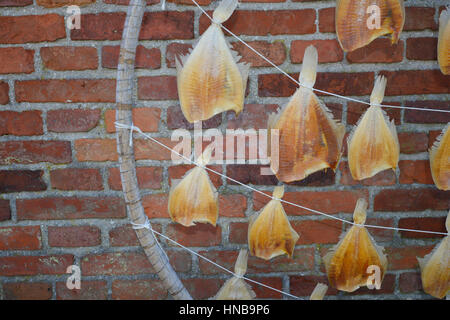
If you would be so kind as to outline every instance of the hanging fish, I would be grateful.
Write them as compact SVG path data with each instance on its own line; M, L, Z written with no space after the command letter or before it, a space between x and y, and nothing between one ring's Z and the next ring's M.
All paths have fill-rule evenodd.
M433 180L438 189L445 190L450 190L450 127L450 123L448 123L429 151L430 159L430 166Z
M241 249L238 256L235 266L234 271L239 277L235 276L225 282L225 283L213 299L217 300L249 300L254 299L256 295L249 285L241 278L245 274L247 269L248 251L244 249Z
M371 105L360 119L348 138L348 160L351 173L353 179L358 180L369 178L381 171L392 168L394 171L398 164L400 150L399 143L394 121L389 122L388 116L377 104L381 103L383 99L386 85L386 78L380 75L376 80L370 99Z
M391 41L393 44L397 43L405 21L405 10L403 0L337 0L336 13L336 31L339 42L344 51L350 52L367 45L377 38L384 35L391 34Z
M279 148L278 157L270 157L272 170L280 181L287 182L302 180L312 173L328 168L335 170L340 159L342 143L345 132L345 126L334 120L331 113L310 88L314 86L316 79L316 71L318 60L317 49L311 45L305 51L302 68L299 79L301 86L293 95L287 105L282 108L277 114L270 114L268 121L268 137L270 145L272 130L278 130L279 140Z
M244 100L249 69L250 65L243 63L236 63L240 58L236 52L230 49L222 31L220 25L230 17L238 4L238 0L223 0L213 13L213 23L204 33L189 55L181 57L181 61L176 60L177 72L177 80L178 92L182 111L186 119L191 123L208 119L219 113L233 109L237 115L243 110Z
M186 226L191 226L195 224L194 222L209 223L215 226L218 216L218 199L217 192L208 175L205 169L197 166L187 172L181 180L173 180L169 195L168 208L169 213L172 220ZM198 159L198 163L202 166L207 165L210 160L212 151L211 145L209 145Z
M347 231L342 239L324 257L324 261L328 278L330 284L339 290L343 291L352 292L362 286L366 286L368 278L376 271L375 268L379 269L379 281L378 285L380 285L386 271L387 265L387 259L384 253L384 249L376 244L365 227L367 202L362 197L356 204L353 216L354 222L359 225L354 225Z
M422 285L425 292L437 298L443 299L450 290L450 240L448 234L430 253L423 258L416 258L418 259L421 272ZM446 220L446 227L448 233L450 230L450 211Z
M328 289L328 286L324 284L320 283L318 283L312 293L310 297L310 300L323 300L324 297Z
M286 254L292 258L295 244L300 236L297 233L291 226L287 216L279 199L283 198L284 190L284 186L277 186L274 190L273 195L274 199L269 202L261 211L250 218L248 233L248 240L250 253L255 256L268 260L279 255Z
M438 60L440 68L443 74L450 75L450 5L441 13L439 20L439 26L438 49Z

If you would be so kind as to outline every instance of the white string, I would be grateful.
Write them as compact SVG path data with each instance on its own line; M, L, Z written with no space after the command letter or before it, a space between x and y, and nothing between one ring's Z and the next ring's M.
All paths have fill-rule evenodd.
M314 88L309 87L302 84L287 73L271 61L232 32L227 28L221 24L217 24L222 28L260 57L287 77L292 81L298 85L320 93L344 99L362 104L389 108L406 109L422 111L439 112L450 113L450 110L421 108L405 106L399 106L379 104L371 104L371 103L337 94ZM197 0L190 0L214 23L215 23L214 19L195 1Z
M205 166L197 163L188 158L152 137L144 133L140 128L135 126L131 126L117 122L115 122L116 128L121 129L129 129L137 132L146 138L150 140L175 154L181 158L198 167L202 168L222 177L253 191L273 200L277 200L283 203L309 211L336 220L352 225L359 225L354 222L344 219L316 210L288 201L281 199L276 198L264 192L243 183ZM365 224L365 227L373 228L394 230L399 231L403 231L434 234L447 236L450 234L442 232L428 231L412 229L381 226Z
M265 284L235 273L222 266L207 258L201 255L189 248L168 237L163 234L156 231L151 228L149 220L147 216L144 216L146 220L144 224L140 224L132 223L134 229L140 229L144 228L149 230L159 235L169 241L175 244L194 255L212 264L222 270L236 277L243 279L265 287L296 299L301 299L296 296L291 294L269 286Z

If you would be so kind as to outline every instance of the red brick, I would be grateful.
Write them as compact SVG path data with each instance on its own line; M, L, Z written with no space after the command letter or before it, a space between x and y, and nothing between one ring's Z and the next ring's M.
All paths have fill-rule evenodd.
M277 185L278 181L275 175L261 175L260 173L261 167L266 167L259 165L243 165L238 164L234 165L227 165L227 176L244 184L263 185ZM237 183L228 180L227 183L231 185L236 185Z
M430 165L428 160L400 160L399 163L400 175L399 179L399 183L404 184L420 183L421 184L432 184L434 183L432 179Z
M76 151L76 156L78 161L117 161L118 158L116 140L114 139L80 139L75 141L74 147Z
M437 60L437 38L421 37L416 38L411 38L407 39L406 57L410 60Z
M343 51L340 46L337 40L331 39L333 40L295 40L291 42L290 58L292 63L302 63L305 50L308 46L313 45L317 49L318 53L318 63L327 63L343 61L342 60L344 56Z
M6 16L0 17L0 43L14 44L34 42L53 41L66 37L64 18L63 16L55 14L46 14L44 15L10 16Z
M369 232L376 242L383 242L392 241L394 236L394 230L390 229L386 229L367 227L367 228ZM394 227L394 223L393 219L377 218L367 218L365 224L368 225L379 226L390 227ZM345 226L347 231L347 229L352 225L346 224Z
M172 160L172 152L165 148L151 141L143 139L135 139L134 145L135 149L135 156L136 160ZM156 138L157 141L161 143L170 148L174 148L178 143L178 141L173 141L169 138ZM179 159L179 157L174 154L174 159Z
M139 242L136 235L135 230L133 230L131 225L127 224L113 229L109 232L110 241L110 245L114 247L121 246L139 246ZM155 226L152 222L152 228L155 229Z
M108 4L123 5L127 5L129 4L129 0L103 0L104 3ZM146 4L149 5L153 4L160 3L160 0L146 0Z
M222 238L221 236L222 228L218 225L215 227L209 224L199 223L194 226L188 227L174 223L172 223L167 226L166 232L166 236L181 244L185 246L198 247L213 246L220 245ZM176 244L170 243L168 245L174 245Z
M150 219L155 218L169 218L168 207L168 194L149 194L142 197L142 204L144 208L145 213Z
M8 104L9 102L9 87L8 83L1 81L0 82L0 105Z
M172 181L175 179L181 179L186 175L187 171L188 171L194 168L194 165L179 165L175 166L172 166L168 168L169 180L169 184L172 185ZM214 173L207 171L208 174L211 181L216 188L220 187L222 184L222 177ZM218 166L208 166L206 167L217 172L222 173L222 167L217 165Z
M112 284L112 299L119 300L159 300L167 298L168 293L160 279L144 279L142 280L114 280Z
M247 199L244 195L238 194L223 194L219 196L219 216L230 217L245 217L245 212L247 208Z
M349 101L347 105L347 124L356 125L361 117L370 106L365 104ZM397 108L384 108L383 110L386 112L390 120L394 120L396 125L401 125L401 110ZM400 106L402 104L395 102L383 102L383 104L396 106Z
M398 132L398 136L400 147L400 152L406 154L412 154L416 153L425 152L428 150L427 146L428 142L428 138L426 133L422 132Z
M102 190L103 188L102 176L101 175L99 169L93 169L85 168L87 169L69 168L64 169L59 169L50 171L50 177L52 188L62 190Z
M428 111L414 110L409 109L404 111L404 122L415 123L446 123L450 122L450 113L445 113ZM450 111L450 101L431 101L406 101L404 105L417 108L430 109L440 109Z
M155 273L149 261L143 252L116 252L114 253L110 253L92 254L84 256L81 260L81 268L83 271L83 275L127 275L148 274ZM191 259L190 254L184 252L172 251L168 251L167 253L172 266L176 272L186 272L190 270L191 266Z
M250 41L246 43L267 58L276 65L281 65L285 61L286 57L286 49L283 42L277 41L273 42L261 41ZM246 46L240 42L233 42L231 45L233 50L237 51L242 58L239 62L243 62L250 63L252 68L259 67L268 67L272 65L267 62L256 54Z
M27 164L43 162L60 163L67 163L71 162L71 153L70 142L66 141L8 141L0 143L0 164L5 164L20 163Z
M437 210L449 210L449 193L447 192L431 188L418 188L416 189L406 189L382 190L375 196L374 203L374 211L423 211L428 209Z
M416 230L420 230L438 232L447 233L445 226L445 217L422 217L418 218L401 218L398 223L399 228ZM399 231L402 238L436 238L443 237L442 235L404 231Z
M126 217L125 205L122 198L110 197L76 197L50 198L26 199L17 199L17 214L18 220L50 220L73 219L104 218L122 218Z
M400 274L399 279L399 286L400 292L405 293L410 293L420 291L422 290L421 274L418 272L405 272Z
M186 5L195 6L195 4L190 0L167 0L167 2L174 3L177 5ZM198 0L200 1L196 1L199 5L203 6L207 6L207 5L211 4L212 0Z
M351 63L388 63L401 62L403 59L404 44L401 40L396 44L391 44L391 40L387 38L380 38L376 39L366 46L358 49L354 51L347 53L347 60Z
M157 132L159 125L161 113L161 109L157 108L132 108L132 114L133 124L138 127L145 132ZM106 130L108 133L112 133L116 132L115 124L114 123L116 120L116 112L114 109L110 109L105 112L105 120Z
M193 48L191 44L180 43L172 42L167 45L166 54L166 63L169 68L175 68L176 64L175 59L180 56L188 54L190 49Z
M373 80L374 74L371 72L361 72L359 73L318 73L316 83L314 87L317 89L324 90L346 96L357 96L370 94L373 86ZM296 91L298 87L292 80L281 74L262 74L258 76L258 96L263 97L289 97ZM298 74L290 74L294 79L298 79ZM318 93L319 96L324 94Z
M343 190L341 191L313 191L291 192L286 192L284 195L283 200L298 204L302 206L329 214L346 213L353 213L356 203L359 198L364 198L368 201L368 194L367 190ZM288 215L305 215L314 214L316 213L287 204L283 204L284 209ZM254 193L254 210L259 210L271 200L258 193Z
M137 167L136 170L139 188L144 189L160 189L162 181L162 168L158 167ZM122 186L121 182L120 173L118 168L109 168L109 174L108 183L111 189L116 190L122 190Z
M141 40L160 40L183 39L190 39L194 38L194 11L185 11L181 12L175 11L164 11L162 12L146 12L143 18L141 30L139 38Z
M115 79L72 79L68 80L58 79L52 79L50 80L28 80L15 82L15 90L17 102L115 102Z
M394 170L384 170L378 173L374 176L370 178L365 179L358 181L354 180L351 174L350 169L347 162L341 162L339 165L339 169L341 172L340 184L345 185L359 185L374 186L372 185L385 186L394 185L396 182L396 175Z
M231 243L246 244L248 241L248 223L246 222L230 222L229 227L229 242Z
M7 282L3 284L4 299L9 300L47 300L51 299L52 295L52 286L50 283L38 282Z
M32 0L0 0L0 7L19 7L28 6L34 3L33 2Z
M444 75L438 70L404 70L402 71L382 71L381 73L387 77L386 96L394 96L403 95L422 94L445 93L450 93L450 78Z
M47 8L55 8L65 6L75 5L80 6L84 6L92 4L96 2L96 0L36 0L37 5Z
M314 248L303 248L294 250L292 260L285 255L274 258L269 262L253 256L249 256L247 274L279 272L300 272L313 270L314 264ZM210 250L208 251L201 251L198 253L215 262L229 270L233 270L238 255L238 251L224 251ZM199 267L202 274L208 275L225 273L223 270L219 269L203 259L199 259Z
M31 111L16 112L14 111L0 111L0 135L15 135L20 136L43 135L43 130L42 111L33 110Z
M39 226L25 226L21 227L15 226L17 227L0 227L0 250L37 250L41 248L41 232Z
M84 14L80 15L80 23L81 21L80 29L75 29L71 30L70 36L72 40L120 40L122 37L123 27L126 15L124 12L114 12L112 13Z
M85 132L89 131L97 126L99 122L101 115L101 109L62 109L60 110L49 110L47 113L47 130L54 132Z
M388 270L418 269L419 267L417 257L421 258L426 255L432 250L433 246L404 246L398 248L390 247L386 248L386 252L388 259Z
M177 85L175 76L150 76L146 77L138 77L138 95L139 99L146 100L171 100L178 99Z
M370 289L366 287L362 287L356 291L349 293L349 296L362 295L371 295L371 296L383 294L393 294L395 289L395 282L396 282L395 278L396 278L395 274L385 274L385 275L382 281L380 289Z
M433 30L437 30L438 26L435 20L435 8L425 7L405 7L405 22L403 30L406 31L416 31L429 29Z
M94 47L80 47L58 46L56 47L41 47L40 53L44 67L47 69L59 71L72 70L83 70L98 69L98 58L97 49Z
M335 220L326 219L328 220L300 221L292 221L291 224L293 228L300 236L297 245L310 244L320 244L337 243L342 232L342 222Z
M310 34L316 32L315 21L316 17L315 10L311 9L303 10L287 10L265 11L251 11L241 10L235 11L233 15L223 25L236 35L270 35L293 34L297 35L302 34ZM210 24L210 20L204 15L200 17L200 33L204 32Z
M339 291L329 285L328 280L326 276L306 275L304 276L289 276L290 286L290 293L297 296L302 297L309 297L318 283L322 283L328 285L328 290L327 290L325 298L330 295L336 295Z
M42 178L44 172L41 170L0 170L0 192L3 193L19 192L28 191L42 191L47 189L47 185Z
M0 221L4 221L12 219L11 218L11 213L9 200L0 199Z
M182 281L187 290L190 294L195 300L202 300L212 298L218 293L225 281L220 279L211 279L193 278L188 279L183 279Z
M101 232L99 228L94 226L66 226L62 227L52 226L48 226L48 240L49 246L54 247L86 247L97 246L101 244Z
M430 130L428 134L428 148L431 148L437 140L438 136L440 136L442 131L436 130Z
M34 50L30 50L19 47L11 47L7 48L0 48L0 62L1 60L0 69L0 74L19 73L30 73L34 72Z
M135 64L135 68L158 69L161 67L161 54L159 48L147 48L138 44L136 52ZM119 56L120 46L102 46L102 67L107 68L117 68Z
M234 112L227 113L227 129L267 129L267 122L269 114L276 112L279 106L275 104L248 104L244 106L244 110L236 117Z
M18 276L41 275L54 275L59 274L61 275L66 273L67 267L74 264L74 256L69 254L65 254L61 255L35 256L4 256L0 257L0 275L5 276Z
M167 110L167 125L168 129L181 129L194 130L194 124L188 122L183 114L180 106L173 107L169 107ZM203 129L216 128L220 126L222 122L222 118L221 114L217 114L211 118L201 123Z
M256 295L257 299L280 299L283 297L281 293L258 284L250 282L247 282L252 288ZM252 277L250 278L261 283L269 286L278 290L283 291L283 283L282 278L276 277Z
M332 8L328 8L320 9L319 12L319 31L322 33L333 33L336 31L335 28L335 9L333 6Z
M80 289L68 289L65 282L56 282L56 299L59 300L106 300L108 297L108 290L106 281L96 281L82 280Z

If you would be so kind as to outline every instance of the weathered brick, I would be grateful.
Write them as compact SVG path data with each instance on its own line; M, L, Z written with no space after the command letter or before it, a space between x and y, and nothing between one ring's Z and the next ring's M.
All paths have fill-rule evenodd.
M437 30L437 24L435 20L435 8L425 7L405 7L405 22L403 30L406 31L416 31L429 29L433 30Z
M87 168L68 168L64 169L58 169L50 171L50 179L52 188L62 190L102 190L103 188L102 176L101 175L99 169Z
M261 175L260 173L261 167L267 167L260 165L245 165L236 164L234 165L227 165L227 176L244 184L263 185L277 185L278 181L275 175ZM228 180L227 183L231 185L235 185L238 183Z
M0 74L19 73L31 73L35 71L34 64L34 50L30 50L19 47L11 47L7 48L0 48Z
M247 44L267 58L276 65L281 65L285 61L286 57L286 49L283 42L277 41L273 42L261 41L249 41ZM267 62L256 54L246 46L240 42L233 42L231 45L234 50L237 51L242 58L238 62L243 62L250 63L252 68L259 67L268 67L272 65Z
M429 149L427 147L428 141L427 134L423 132L398 132L398 136L400 147L400 152L406 154L412 154L416 153L425 152Z
M59 300L106 300L108 297L108 289L106 281L84 280L83 279L82 284L80 289L68 289L66 283L67 282L56 282L56 299Z
M53 47L43 47L40 49L40 53L43 64L44 67L51 70L61 71L70 70L89 70L98 68L98 58L97 49L94 47L81 47L59 46Z
M47 189L47 185L42 178L44 172L41 170L0 170L0 193L7 193L29 191L42 191Z
M56 14L45 14L43 15L11 16L6 16L0 17L0 43L14 44L34 42L53 41L66 37L64 18L63 16Z
M133 125L139 127L142 131L147 132L157 132L159 125L161 113L161 109L157 108L133 108L132 113ZM114 123L116 120L116 112L114 109L110 109L105 112L105 121L106 131L110 133L116 132L115 124Z
M70 142L66 141L8 141L0 143L0 164L4 164L20 163L27 164L43 162L60 163L66 163L71 162L71 153Z
M138 181L138 184L141 189L160 189L162 181L162 168L158 167L136 167L136 173ZM120 175L119 168L110 168L109 171L108 183L111 189L116 190L122 190L122 187Z
M410 293L423 290L422 289L421 274L418 272L405 272L400 274L399 279L399 286L400 292L405 293Z
M159 279L141 279L139 280L114 280L112 284L112 299L119 300L159 300L167 298L168 293Z
M244 195L238 194L224 194L219 196L219 216L230 217L245 217L245 213L247 206L247 199Z
M155 218L169 218L168 207L168 194L149 194L142 197L142 204L144 208L145 213L150 219Z
M411 38L407 39L406 46L406 57L410 60L437 60L437 38L423 37L419 37L417 38Z
M101 115L101 109L61 109L59 110L49 110L47 113L47 130L54 132L84 132L89 131L97 126L99 122Z
M446 123L450 122L450 114L446 113L427 111L415 110L407 109L404 113L404 121L411 123ZM416 108L431 109L440 109L450 111L450 101L438 101L428 100L426 101L406 101L404 105Z
M404 44L401 40L396 44L391 44L391 40L387 38L380 38L376 39L366 46L353 51L347 54L347 60L351 63L390 63L401 62L403 59Z
M178 94L176 80L176 76L158 76L138 77L138 95L139 99L146 100L173 100L178 99Z
M420 230L438 232L447 233L445 226L445 217L422 217L418 218L401 218L398 223L399 228L416 230ZM441 235L426 233L422 233L406 231L400 231L401 236L404 238L435 238L444 237Z
M183 39L192 39L194 36L194 11L188 11L178 12L176 11L164 11L160 12L146 12L143 18L141 30L139 38L141 40L160 40Z
M199 223L194 226L188 227L174 223L172 223L167 226L166 235L170 238L185 246L200 247L221 245L221 234L222 228L218 225L215 227L209 224ZM173 243L169 243L169 245L174 245Z
M180 158L174 154L172 157L172 152L165 148L151 141L143 139L135 139L134 145L135 149L135 156L136 160L176 160ZM173 141L169 138L156 138L157 141L161 143L170 148L174 148L178 143L177 141Z
M72 40L120 40L122 36L123 27L126 15L125 13L121 12L106 13L93 14L82 14L80 17L80 29L75 29L71 30L70 36Z
M188 54L190 49L192 48L192 45L183 43L172 42L167 45L166 54L166 63L169 68L175 68L176 66L176 58L180 59L181 57L182 56Z
M34 2L31 0L0 0L0 7L22 7L31 5Z
M49 220L72 219L105 218L122 218L126 217L125 205L122 198L110 197L71 197L57 198L47 197L49 198L27 199L17 199L17 216L18 220Z
M5 276L13 276L44 275L50 275L65 274L68 266L73 265L74 263L74 256L69 254L64 254L62 255L34 256L4 256L0 257L0 275Z
M0 82L0 105L8 104L9 102L9 87L8 83L1 81Z
M41 248L41 232L39 226L24 226L22 227L16 226L14 227L0 227L0 250L37 250Z
M291 224L293 228L300 236L300 237L297 243L298 245L307 244L318 244L337 243L342 232L342 222L335 220L325 219L327 220L301 221L292 221Z
M450 93L450 78L444 75L438 70L404 70L400 71L381 71L380 73L386 76L387 78L386 96L411 95L416 94Z
M269 114L277 112L278 105L274 104L246 104L242 112L236 117L234 112L228 112L226 116L227 116L227 128L230 129L267 129L267 122Z
M24 111L20 112L12 111L0 111L0 135L15 135L20 136L43 135L43 129L42 112L37 110L32 110L30 111Z
M114 139L80 139L75 141L74 147L76 151L76 156L79 161L117 161L118 158L116 140Z
M194 168L194 165L179 165L175 166L172 166L168 168L169 180L169 184L172 185L172 181L175 179L181 179L186 175L187 171L188 171ZM209 171L207 171L208 174L211 181L216 188L220 187L222 184L222 177L216 174ZM208 166L206 167L217 172L222 173L222 167L217 165L215 166Z
M182 282L192 297L196 300L200 300L212 298L218 293L224 283L224 280L218 279L211 279L193 278L188 279L183 279Z
M101 233L99 228L95 226L65 226L61 227L53 226L48 226L48 240L49 246L54 247L87 247L96 246L101 244Z
M194 130L194 124L188 122L184 116L180 106L175 106L167 108L167 125L168 129L181 129ZM220 126L222 122L222 118L221 114L217 114L211 118L201 123L203 129L216 128Z
M129 4L129 0L103 0L104 3L108 4L123 5L127 5ZM160 3L160 0L146 0L146 4L149 5L153 4Z
M122 226L116 227L109 232L110 244L110 245L114 247L121 246L138 246L139 244L135 231L133 230L131 225L127 224ZM155 226L152 222L152 228L155 229Z
M58 7L74 5L79 6L84 6L92 4L96 2L96 0L36 0L37 5L47 8L54 8Z
M432 184L434 183L432 179L430 165L428 160L400 160L399 163L399 168L400 172L399 183L404 184L420 183L421 184Z
M338 62L343 60L344 54L337 40L295 40L291 42L290 58L292 63L302 63L305 50L308 46L313 45L317 49L318 55L318 63L325 63Z
M340 183L344 185L357 185L359 184L369 186L374 185L383 186L394 185L396 182L396 176L394 170L384 170L378 173L374 176L369 178L357 181L353 179L349 167L348 162L341 162L339 165L339 169L341 173Z
M388 257L388 270L418 269L419 267L417 257L421 258L428 254L432 250L433 246L405 246L401 247L386 247L386 253Z
M12 219L11 218L11 213L10 204L9 200L1 199L0 200L0 221L4 221Z
M115 102L115 79L72 79L68 80L62 79L52 79L48 80L27 80L15 82L15 90L17 102Z
M307 275L301 276L289 276L290 286L290 293L297 296L304 297L309 297L318 283L322 283L328 285L328 289L326 293L326 296L332 295L336 295L339 291L328 284L328 280L326 276Z
M161 54L159 48L147 48L141 45L138 45L136 51L135 68L158 69L161 67ZM120 46L102 46L102 67L107 68L117 68L119 57Z
M4 299L9 300L47 300L51 299L52 295L52 286L50 283L38 282L7 282L3 284ZM1 7L1 1L0 4Z
M448 192L443 191L431 188L418 188L416 189L404 189L382 190L377 194L375 195L374 204L374 211L423 211L428 209L439 210L449 210L449 201Z
M323 33L333 33L336 31L335 26L335 8L333 7L331 8L324 8L319 10L319 31Z
M231 222L229 225L229 242L231 243L246 244L248 241L248 223L246 222Z

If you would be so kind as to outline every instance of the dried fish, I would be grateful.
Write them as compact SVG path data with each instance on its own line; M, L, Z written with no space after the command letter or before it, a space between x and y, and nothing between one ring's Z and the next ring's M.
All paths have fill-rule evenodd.
M241 278L247 272L248 251L244 249L241 249L238 256L235 266L234 273L240 277L235 276L225 282L225 283L213 299L217 300L249 300L254 299L256 295L249 285Z
M440 14L439 25L438 50L438 60L440 68L443 74L448 75L450 74L450 5Z
M328 289L328 286L324 284L320 283L318 283L312 293L310 297L310 300L323 300L324 297Z
M192 52L187 56L181 57L181 61L177 60L177 85L181 108L186 119L191 123L198 121L206 120L219 113L233 109L237 115L243 110L244 99L249 69L249 65L244 63L236 63L240 58L237 53L230 48L219 25L229 18L238 4L238 0L223 0L213 14L214 21L201 37Z
M371 105L360 119L350 135L348 139L348 160L350 169L353 179L358 180L369 178L382 171L387 169L391 169L395 170L398 164L400 150L399 143L394 121L390 122L385 112L377 104L381 103L383 99L386 85L386 78L382 76L378 76L370 98Z
M445 190L450 190L450 129L450 123L448 123L444 130L434 143L432 148L429 150L430 160L430 166L433 180L438 189Z
M205 169L197 166L187 172L181 180L173 180L169 195L168 211L172 220L186 226L191 226L195 224L194 222L209 223L215 226L218 216L218 197L217 192L208 175ZM210 161L212 150L212 145L209 145L197 161L201 166L205 166Z
M373 269L377 268L379 270L378 279L375 274L375 280L380 286L387 268L387 258L383 252L383 248L377 245L364 226L366 215L367 202L362 198L357 202L353 216L354 222L358 225L353 225L345 234L341 240L325 255L324 260L329 282L333 286L339 290L350 292L356 291L359 287L367 285Z
M274 188L273 196L274 198L258 213L254 215L250 218L248 233L248 240L250 253L255 256L268 260L279 255L286 254L290 257L292 256L295 244L300 236L297 233L291 226L287 216L280 201L284 193L284 186L278 186Z
M425 292L437 298L443 299L450 290L450 241L449 236L446 236L430 253L423 258L416 258L418 259L421 272L422 285ZM450 210L446 220L446 227L448 233L450 230Z
M309 46L305 51L302 69L299 79L301 86L290 99L289 103L276 114L270 114L268 122L268 136L270 146L272 130L278 130L279 140L279 148L278 157L270 157L272 170L280 181L287 182L302 180L312 173L329 168L335 170L340 159L343 139L345 132L345 127L333 119L331 112L317 97L311 89L314 85L316 80L316 71L318 60L317 49L313 46Z
M336 31L339 42L344 51L350 52L367 45L378 37L391 33L391 41L393 44L397 43L405 21L405 10L403 0L337 0L336 13Z

